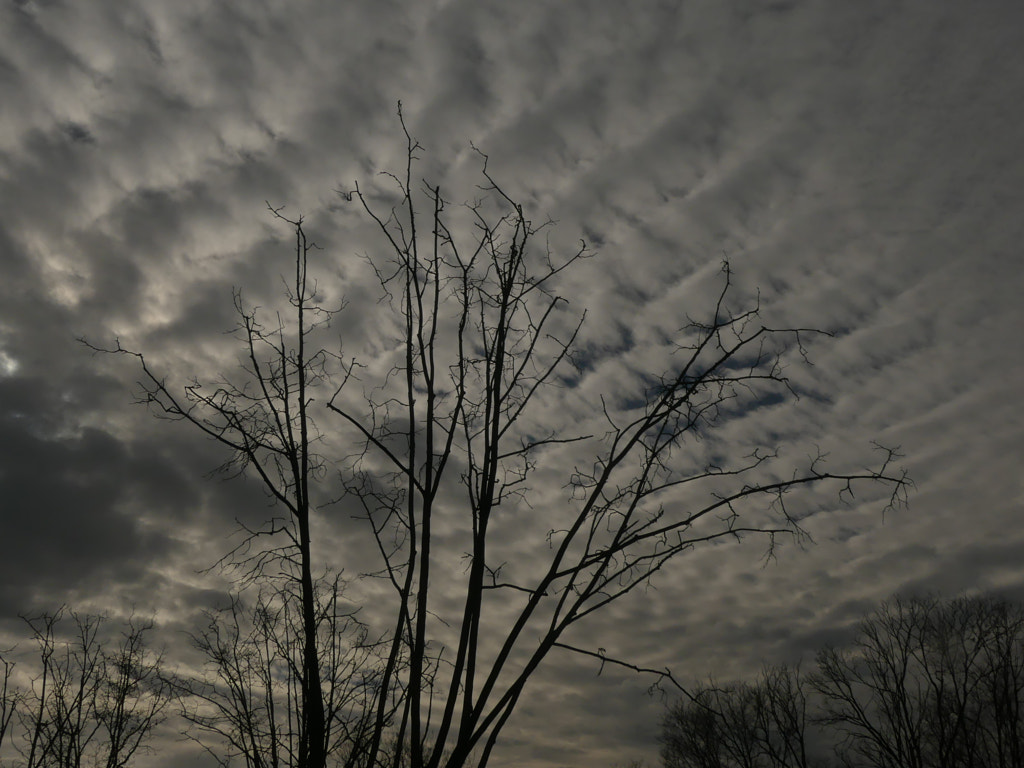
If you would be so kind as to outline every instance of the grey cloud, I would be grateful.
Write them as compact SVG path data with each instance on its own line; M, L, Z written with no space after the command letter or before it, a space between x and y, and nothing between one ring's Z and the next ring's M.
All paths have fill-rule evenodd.
M578 414L601 393L625 397L638 371L660 371L677 328L709 308L724 256L736 267L737 297L760 296L766 322L833 329L837 338L810 342L814 368L790 367L800 403L760 402L688 454L696 463L737 444L780 443L794 462L821 443L836 465L869 461L871 438L902 446L919 488L910 511L882 517L871 495L843 507L829 495L805 522L818 543L804 551L788 546L765 568L758 542L692 553L655 578L652 588L588 627L583 641L686 677L747 675L763 660L791 660L825 642L843 642L857 618L889 593L906 590L1020 592L1019 545L1010 525L1021 513L1021 294L1019 204L1024 174L1018 151L1021 11L1007 3L967 8L955 2L622 3L598 15L582 4L396 3L322 3L244 5L11 3L0 6L0 81L5 107L0 132L0 348L19 368L0 375L0 474L4 488L0 615L29 598L59 601L83 591L118 599L149 594L178 630L223 593L194 574L231 546L235 517L255 524L272 512L256 483L203 480L224 458L213 445L129 405L137 373L128 360L90 355L73 340L83 335L102 345L119 334L175 379L234 371L232 285L253 304L274 310L291 243L266 212L264 200L304 215L323 250L316 264L329 301L350 300L326 340L383 367L387 317L360 256L376 248L372 227L332 191L400 166L404 147L393 111L402 98L409 127L427 149L421 171L457 201L477 194L479 162L468 141L490 154L491 170L536 216L560 219L550 236L557 252L571 252L582 234L601 252L561 282L577 310L589 308L578 389L546 400L538 422ZM641 701L646 681L557 659L531 689L504 742L506 765L625 761L642 755L661 704ZM324 548L362 568L347 508L324 510ZM540 548L511 534L500 548L525 572ZM561 479L545 467L538 513L565 503Z
M180 484L167 477L166 472L154 471L150 460L129 455L121 442L97 430L87 429L73 437L39 435L35 417L40 404L34 401L41 381L3 381L0 392L6 410L0 425L3 513L2 561L3 604L5 614L63 602L62 594L103 592L105 583L138 580L154 562L173 553L175 546L165 538L151 535L141 526L140 509L164 513L189 503Z

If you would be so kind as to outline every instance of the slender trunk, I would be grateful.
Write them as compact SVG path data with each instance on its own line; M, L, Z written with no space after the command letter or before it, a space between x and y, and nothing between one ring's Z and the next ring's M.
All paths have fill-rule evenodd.
M293 467L298 514L303 641L303 691L302 740L300 744L300 767L305 768L326 768L326 729L323 690L321 683L315 598L311 561L309 479L309 416L307 410L307 378L305 344L305 313L307 272L307 254L310 247L300 223L296 228L296 252L295 301L298 333L295 366L297 382L297 404L299 433L298 456L298 467Z
M325 768L326 760L325 716L318 649L314 589L310 564L309 520L308 511L299 519L300 537L302 621L304 639L303 662L303 742L301 746L300 765L304 768Z

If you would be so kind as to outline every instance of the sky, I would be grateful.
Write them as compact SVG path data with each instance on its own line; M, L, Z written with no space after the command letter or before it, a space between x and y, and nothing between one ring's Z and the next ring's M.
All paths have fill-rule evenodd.
M405 148L395 106L424 150L419 170L456 202L479 196L479 149L488 154L490 173L539 220L552 218L551 247L565 251L584 238L595 254L562 279L574 311L588 311L580 344L601 363L581 389L629 387L638 361L653 360L660 339L713 307L714 275L728 258L742 293L759 289L765 322L830 330L809 349L815 366L792 371L807 396L722 425L722 439L740 445L753 434L797 455L819 445L835 469L864 466L873 441L900 447L915 487L908 508L886 511L878 493L824 506L805 520L814 543L784 547L766 564L759 543L692 551L588 626L584 641L643 667L670 668L682 680L743 677L767 662L792 662L844 637L863 614L894 593L1024 595L1024 343L1022 114L1024 5L1006 0L698 0L607 3L467 0L281 1L3 0L0 17L0 632L9 645L23 629L17 616L66 604L84 611L152 615L171 659L226 585L223 575L204 571L231 547L235 522L273 514L255 483L209 478L224 457L213 444L132 404L138 373L126 359L92 355L77 339L136 348L175 380L233 369L233 286L255 304L273 305L292 254L288 231L267 212L267 203L305 217L325 294L350 303L333 327L347 349L371 364L386 307L376 303L365 259L382 248L364 213L335 192L378 183L378 172L402 170ZM655 762L662 698L648 695L649 678L561 656L542 669L504 733L491 765L549 768ZM317 525L341 565L358 559L360 534L347 517L327 510ZM166 734L149 766L179 765L189 747ZM524 549L523 568L546 553Z

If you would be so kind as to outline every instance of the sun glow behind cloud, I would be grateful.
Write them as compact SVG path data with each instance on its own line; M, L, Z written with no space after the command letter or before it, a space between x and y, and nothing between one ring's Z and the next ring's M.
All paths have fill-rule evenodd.
M12 376L16 374L20 366L17 360L4 351L0 349L0 375L7 376Z

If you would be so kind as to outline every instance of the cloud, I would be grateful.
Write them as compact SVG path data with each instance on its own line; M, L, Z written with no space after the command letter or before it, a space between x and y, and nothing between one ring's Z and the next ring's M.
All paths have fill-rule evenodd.
M50 432L55 425L44 422L62 407L47 401L44 382L16 378L0 382L4 410L0 424L0 485L6 510L2 544L0 582L4 586L0 597L6 613L15 613L66 601L65 594L93 595L119 584L147 578L147 570L156 562L175 553L173 542L146 529L146 515L175 516L190 505L188 494L166 464L151 456L132 456L123 443L93 428L71 435Z
M637 375L663 372L680 327L710 310L726 257L734 268L736 307L759 300L765 323L834 331L807 341L812 368L790 353L787 372L802 399L750 406L687 454L695 463L735 445L774 444L794 463L821 446L835 468L869 462L872 439L901 446L918 487L910 512L880 516L884 500L869 494L845 505L826 495L808 497L805 523L816 543L803 551L789 545L765 568L758 542L693 552L657 576L650 589L588 626L580 641L686 677L748 675L763 660L789 660L844 636L860 615L893 591L1021 591L1020 547L1011 522L1020 516L1022 282L1018 207L1024 176L1018 149L1021 11L1007 4L968 8L956 2L624 2L596 13L584 3L391 2L83 3L30 1L0 5L0 354L1 614L76 599L96 608L147 598L168 628L181 629L214 600L224 581L196 574L231 547L235 518L256 523L271 512L256 483L204 480L224 458L213 445L130 405L137 372L126 359L91 355L75 338L139 348L173 382L238 374L231 287L270 316L282 305L281 278L293 253L290 232L266 212L266 202L306 218L326 304L349 302L323 340L363 359L368 377L389 367L391 316L363 256L383 255L373 224L334 191L359 186L382 202L380 170L401 170L406 146L394 112L400 98L409 132L425 147L417 170L456 204L479 195L480 147L494 176L539 221L558 219L546 232L555 255L574 253L582 237L597 251L557 282L572 302L557 322L566 329L585 308L580 372L541 400L534 427L570 417L580 429L600 394L633 398ZM644 680L556 658L534 682L494 761L500 765L618 762L651 755L660 703L643 699ZM566 504L553 456L538 474L537 511L522 510L499 545L523 574L545 554L544 545L514 529ZM325 508L319 522L324 548L353 570L370 567L348 508ZM327 420L332 448L344 452L344 435ZM457 550L460 530L452 520L443 541ZM444 594L439 605L457 612L457 596Z

